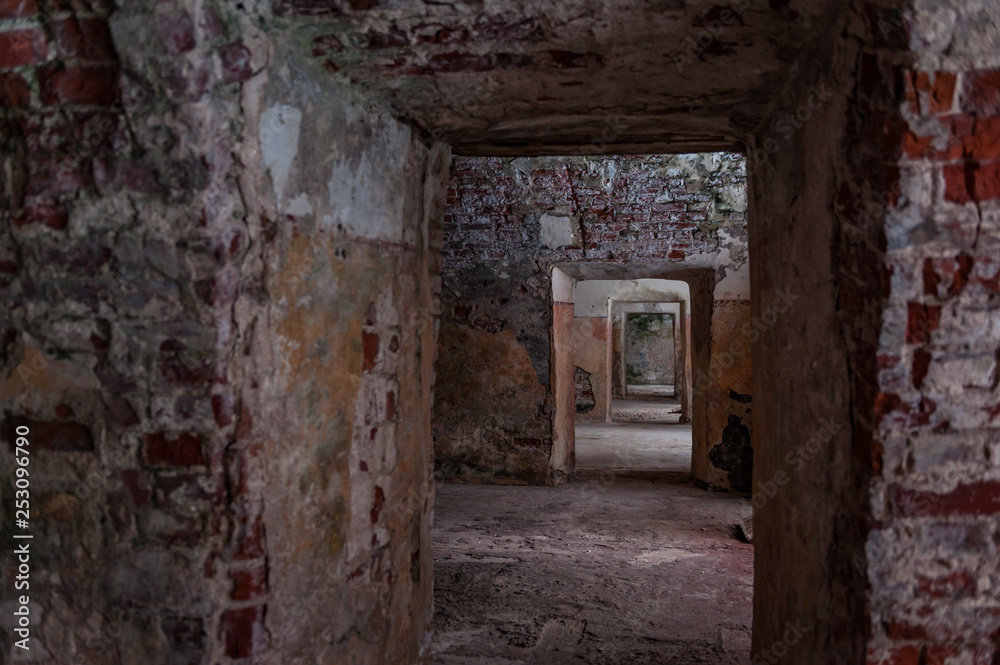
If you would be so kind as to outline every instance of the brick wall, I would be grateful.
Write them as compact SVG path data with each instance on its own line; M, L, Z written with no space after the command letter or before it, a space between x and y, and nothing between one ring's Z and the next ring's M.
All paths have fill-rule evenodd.
M103 663L200 662L206 653L222 662L256 653L265 645L266 548L259 502L247 501L246 450L232 444L247 420L240 413L228 363L234 348L231 320L249 238L238 210L233 161L232 103L249 74L249 51L229 38L238 19L220 5L177 2L134 4L115 13L105 1L10 0L0 3L0 156L3 166L2 220L3 364L12 374L0 387L6 441L16 424L28 424L32 453L33 611L37 613L31 653L37 661ZM12 459L5 444L2 458L4 495L8 497ZM12 654L11 634L3 633L3 650Z
M716 251L719 240L710 230L726 222L739 228L745 224L745 217L740 210L729 210L714 204L710 189L743 183L737 155L727 155L726 167L702 180L698 191L688 191L684 166L668 167L664 158L622 156L604 160L568 159L550 163L524 160L525 167L503 168L511 161L500 158L458 159L453 168L445 230L444 266L451 270L472 266L484 258L498 260L522 251L525 238L523 219L526 214L548 212L578 215L582 232L575 243L561 248L559 255L543 257L549 263L582 260L612 260L625 263L645 261L679 261L690 255Z
M294 39L269 41L238 3L146 2L113 11L109 2L0 1L0 168L0 285L10 306L0 313L0 362L11 377L0 383L5 443L0 451L3 496L11 496L13 426L29 425L32 455L32 611L38 614L30 652L40 663L243 663L262 658L410 663L426 658L431 604L429 420L440 208L449 161L447 148L427 146L404 126L334 86L317 92L276 71L301 57ZM349 166L355 158L383 165L368 174ZM331 222L361 200L368 208ZM11 633L4 632L1 647L12 654Z
M1000 605L996 595L996 534L1000 525L1000 469L997 465L998 374L1000 267L996 251L1000 234L1000 65L994 46L998 31L973 8L960 8L967 16L953 30L955 49L946 52L940 44L912 39L938 23L949 7L943 5L912 16L882 16L897 29L865 58L871 80L882 82L891 103L884 140L887 177L881 199L886 207L883 274L886 300L878 352L877 394L874 400L871 503L874 518L867 546L867 569L871 593L872 638L869 663L990 663L999 658Z

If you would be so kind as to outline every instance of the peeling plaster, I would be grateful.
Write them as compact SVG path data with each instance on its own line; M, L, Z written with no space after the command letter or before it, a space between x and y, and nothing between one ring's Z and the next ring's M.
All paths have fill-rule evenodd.
M283 209L284 193L288 180L291 167L298 152L298 146L302 116L301 111L289 105L275 104L262 113L259 131L263 162L271 175L279 211Z
M405 199L395 195L407 177L410 169L411 133L409 128L396 122L375 117L365 123L352 112L348 114L348 126L357 130L330 149L335 153L330 177L327 183L329 203L333 212L323 216L322 221L326 227L340 227L349 233L365 238L399 242L403 240L403 228L397 223L404 213Z
M572 245L576 243L576 235L573 228L577 226L576 221L571 217L542 214L539 219L541 227L540 237L541 243L550 249L557 249L561 247Z

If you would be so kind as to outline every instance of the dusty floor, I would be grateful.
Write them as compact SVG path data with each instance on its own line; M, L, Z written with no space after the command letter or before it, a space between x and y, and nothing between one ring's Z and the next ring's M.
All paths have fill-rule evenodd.
M578 471L594 469L620 470L633 469L653 469L677 472L685 474L690 473L692 440L691 425L614 422L610 423L577 421L576 426L576 462Z
M519 664L630 665L745 664L749 662L753 555L752 547L735 539L733 524L751 514L748 500L732 495L706 492L692 487L681 472L628 471L594 468L582 470L579 480L560 487L438 486L434 530L436 631L433 662L437 665L510 665ZM634 442L649 436L650 425L609 424L621 439ZM659 468L655 457L643 462L640 454L637 469Z

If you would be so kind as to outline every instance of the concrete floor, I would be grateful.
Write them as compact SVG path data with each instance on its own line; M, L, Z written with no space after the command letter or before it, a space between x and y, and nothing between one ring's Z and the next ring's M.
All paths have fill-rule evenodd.
M686 665L690 664L745 665L750 661L753 548L735 538L733 525L751 513L748 500L731 495L703 491L690 486L681 453L634 457L634 471L599 466L614 438L628 440L636 451L646 447L656 434L652 428L682 430L678 427L612 423L607 426L584 425L583 434L596 444L583 443L585 461L599 465L585 468L576 481L560 487L438 486L433 533L435 568L435 665Z
M576 462L578 471L597 469L604 470L661 470L686 474L690 473L692 440L691 425L669 424L653 424L646 422L614 422L610 423L581 421L576 422Z

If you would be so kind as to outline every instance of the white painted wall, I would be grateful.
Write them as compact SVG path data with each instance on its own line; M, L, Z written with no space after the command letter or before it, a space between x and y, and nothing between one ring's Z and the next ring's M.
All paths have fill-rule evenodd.
M616 301L651 302L685 302L690 309L690 288L686 282L660 279L639 279L635 280L594 280L578 281L575 286L573 297L575 317L600 317L607 316L607 302L609 298Z

